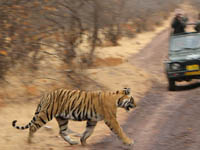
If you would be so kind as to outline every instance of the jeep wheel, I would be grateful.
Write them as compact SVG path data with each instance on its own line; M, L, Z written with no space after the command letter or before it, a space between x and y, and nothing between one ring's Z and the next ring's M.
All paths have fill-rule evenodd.
M169 91L175 91L176 87L175 82L176 81L172 79L168 79L168 82L169 86L168 87Z

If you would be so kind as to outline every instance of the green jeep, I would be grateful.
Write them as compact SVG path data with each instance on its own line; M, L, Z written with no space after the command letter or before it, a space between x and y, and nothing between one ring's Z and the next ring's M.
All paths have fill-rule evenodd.
M192 32L188 33L173 35L170 36L169 49L168 56L168 60L164 62L165 66L165 69L168 80L169 88L170 91L176 90L176 86L175 82L178 81L190 81L193 79L199 79L200 77L200 33Z

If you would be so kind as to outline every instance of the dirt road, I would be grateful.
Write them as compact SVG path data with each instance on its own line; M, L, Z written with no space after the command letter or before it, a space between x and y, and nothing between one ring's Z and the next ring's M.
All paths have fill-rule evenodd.
M167 41L169 33L170 31L166 30L153 39L151 43L138 54L130 58L131 63L139 67L143 68L152 73L152 82L154 83L152 88L144 97L140 102L136 110L132 112L127 120L126 124L122 126L126 133L135 140L135 145L130 149L139 150L200 150L200 121L199 117L200 111L200 102L199 97L200 89L198 88L200 85L198 82L192 83L185 85L179 85L177 92L171 92L167 91L167 82L165 77L164 70L163 62L166 57L168 48ZM117 150L126 149L126 147L123 147L119 141L115 136L110 136L112 137L107 137L102 141L91 147L91 149L113 149Z

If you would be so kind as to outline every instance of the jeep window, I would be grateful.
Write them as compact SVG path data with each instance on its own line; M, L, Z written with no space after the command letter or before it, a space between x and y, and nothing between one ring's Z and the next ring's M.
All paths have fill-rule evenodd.
M170 45L170 49L172 52L175 51L173 52L191 49L193 50L196 49L200 49L200 34L193 34L191 35L187 35L181 36L183 35L177 36L175 36L171 37Z

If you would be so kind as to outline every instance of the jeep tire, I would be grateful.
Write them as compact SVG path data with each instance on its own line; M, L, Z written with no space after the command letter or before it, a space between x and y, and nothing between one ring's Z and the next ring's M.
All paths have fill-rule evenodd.
M171 79L168 79L168 90L171 91L175 91L176 89L175 80Z

